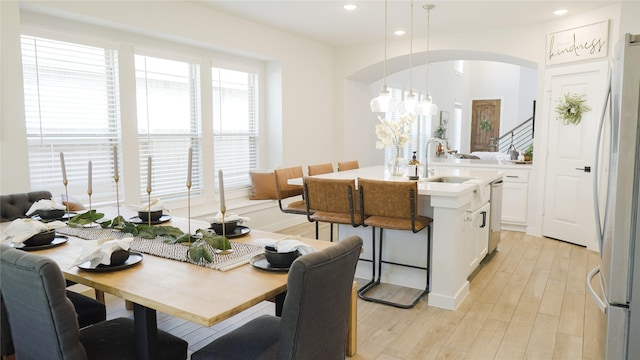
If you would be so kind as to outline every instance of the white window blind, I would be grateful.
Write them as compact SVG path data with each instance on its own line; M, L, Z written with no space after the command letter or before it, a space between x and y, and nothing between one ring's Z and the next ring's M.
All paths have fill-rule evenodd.
M88 161L92 160L92 204L115 202L115 184L113 176L113 146L119 143L119 115L117 50L89 46L24 35L21 37L24 86L25 109L31 190L50 190L59 202L60 195L65 193L62 177L59 152L64 152L69 195L88 204Z
M188 156L188 148L192 147L192 194L202 191L201 135L200 74L199 65L185 62L139 55L135 55L137 110L139 135L140 173L141 194L146 198L147 192L147 156L152 155L152 197L169 197L187 194Z
M411 142L402 148L400 155L402 157L407 161L411 159L412 151L418 150L414 148L417 143L417 127L418 129L417 120L412 124L411 131ZM389 87L388 90L389 90L391 97L396 103L400 103L408 93L401 89ZM396 109L391 109L390 111L384 114L385 118L394 121L400 121L402 114ZM396 156L395 149L388 147L385 150L385 164L392 158Z
M438 122L438 116L433 116L428 114L426 115L418 116L417 119L418 130L415 132L416 136L414 137L415 141L414 151L417 151L418 159L422 159L421 162L426 158L426 152L427 142L433 137L432 133L437 126L436 122ZM431 146L437 146L437 144L431 144ZM422 95L423 100L426 95Z
M249 170L256 168L258 153L258 74L247 72L216 68L212 68L214 149L214 163L216 174L219 168L223 170L225 190L249 188L251 184Z
M406 161L410 160L413 155L413 151L417 151L416 155L419 161L423 161L426 155L426 150L427 142L433 137L432 133L439 123L438 117L429 115L416 116L416 121L412 124L411 131L411 142L403 148L401 155ZM402 101L409 93L401 89L388 87L388 89L393 99L398 103ZM396 109L388 112L383 115L388 118L397 121L401 119L401 114ZM385 148L385 163L391 159L396 154L389 148ZM420 100L425 96L415 92L414 93Z

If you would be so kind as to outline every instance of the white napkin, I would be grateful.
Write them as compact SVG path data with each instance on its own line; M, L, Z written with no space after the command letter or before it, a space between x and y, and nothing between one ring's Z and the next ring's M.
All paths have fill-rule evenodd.
M44 223L40 221L29 219L15 219L4 230L1 236L3 241L10 241L15 244L20 244L34 235L43 232L59 228L66 226L65 222L55 221L47 223Z
M110 265L110 258L112 253L118 249L129 250L130 244L133 240L133 237L119 239L107 238L83 242L83 247L81 255L76 260L73 264L75 266L83 263L87 261L91 261L89 267L94 268L98 266L99 264Z
M280 240L262 238L254 240L258 245L265 246L273 246L278 252L283 253L289 252L293 251L297 249L300 253L300 255L303 255L317 251L313 247L293 238L288 238L278 239Z
M233 221L237 221L238 224L241 224L250 220L250 218L246 217L242 217L237 214L230 212L225 212L224 221L226 222ZM206 218L208 222L215 223L222 223L222 213L218 212L215 216Z
M161 210L165 211L170 212L170 209L165 206L160 199L156 198L149 203L146 203L142 205L130 204L127 206L131 209L138 212L156 211L160 211Z
M25 214L27 216L29 216L37 211L42 209L47 210L57 209L60 210L66 210L66 206L62 204L56 203L54 199L42 199L32 204L31 206Z

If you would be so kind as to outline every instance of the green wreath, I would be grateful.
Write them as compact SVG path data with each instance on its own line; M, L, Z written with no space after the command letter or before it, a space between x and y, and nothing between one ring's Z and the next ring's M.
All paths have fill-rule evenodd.
M563 125L570 125L568 124L578 125L581 120L582 114L591 110L589 106L585 104L586 100L584 99L584 95L566 93L564 96L564 100L558 99L558 104L555 109L558 116L555 118L560 121Z

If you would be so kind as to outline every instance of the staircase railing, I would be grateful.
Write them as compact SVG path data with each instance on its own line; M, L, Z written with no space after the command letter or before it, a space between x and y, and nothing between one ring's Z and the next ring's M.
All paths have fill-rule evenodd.
M532 117L525 121L496 139L492 139L492 144L497 151L503 153L508 153L513 145L517 151L524 151L529 145L533 143L534 133L534 118Z
M508 153L513 145L517 151L523 151L527 149L531 143L533 144L535 124L535 100L534 102L534 112L532 116L512 129L506 132L498 138L491 139L491 144L490 144L495 151L503 153Z

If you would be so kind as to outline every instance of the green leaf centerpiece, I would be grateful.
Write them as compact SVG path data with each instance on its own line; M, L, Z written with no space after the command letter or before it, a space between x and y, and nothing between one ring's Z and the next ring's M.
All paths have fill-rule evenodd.
M142 224L137 225L128 221L123 216L118 216L111 220L105 220L101 221L104 217L104 213L99 213L95 210L91 210L84 213L76 215L67 222L67 225L71 227L79 227L93 223L98 223L105 229L109 228L118 230L146 239L154 239L159 236L164 238L164 243L173 244L191 243L187 256L191 261L198 262L204 261L209 262L213 262L213 257L209 250L209 247L224 251L232 249L229 239L225 237L217 234L213 231L208 229L198 229L194 235L185 233L177 227Z
M219 235L212 231L207 229L198 229L195 236L191 238L196 240L191 245L188 254L189 259L195 262L199 262L203 260L209 262L213 262L213 257L206 245L208 245L213 248L224 251L231 249L231 244L227 237Z
M86 212L76 215L70 219L66 224L71 227L75 227L87 225L96 222L104 217L104 214L95 212L97 210L90 210Z

